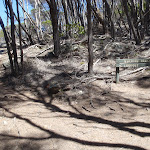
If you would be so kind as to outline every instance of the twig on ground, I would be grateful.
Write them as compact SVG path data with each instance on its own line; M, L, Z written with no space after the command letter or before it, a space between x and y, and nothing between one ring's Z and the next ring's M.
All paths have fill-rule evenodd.
M91 111L87 109L83 106L82 105L82 109L84 109L86 111L91 112Z
M93 104L93 102L91 98L90 103L91 107L95 109L96 109Z
M92 65L94 66L100 61L102 60L100 59L99 59Z

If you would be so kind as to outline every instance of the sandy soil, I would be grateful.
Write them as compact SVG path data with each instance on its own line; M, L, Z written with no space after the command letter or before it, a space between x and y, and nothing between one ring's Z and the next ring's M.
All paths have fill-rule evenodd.
M32 65L32 74L30 69L26 76L27 78L19 77L16 79L9 77L5 78L1 78L0 87L0 150L150 150L150 80L149 71L146 70L130 76L129 78L122 78L120 83L116 84L111 80L93 80L81 73L77 74L69 73L74 70L66 64L63 66L63 62L46 62L47 66L46 66L45 75L43 75L43 69L46 65L41 63L41 60L35 60L41 70L34 75L35 69ZM97 63L95 66L99 72L103 73L104 67L107 74L111 72L114 77L115 72L115 68L109 68L114 62L110 63L109 61ZM88 69L84 65L84 60L75 62L77 68L81 69L81 65L85 70ZM57 85L59 82L59 90L54 94L52 90L53 85ZM65 82L68 89L64 90L60 85ZM75 59L71 59L70 61L75 61ZM61 63L61 68L58 67Z

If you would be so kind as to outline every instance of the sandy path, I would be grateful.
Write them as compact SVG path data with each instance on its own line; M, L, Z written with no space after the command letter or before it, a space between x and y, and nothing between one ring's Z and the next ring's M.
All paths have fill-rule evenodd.
M39 83L45 78L40 79L40 74L36 79L34 73L32 77L37 85L29 84L27 89L23 88L16 88L12 85L8 85L6 86L4 81L0 81L0 150L150 150L150 83L149 78L140 81L136 80L135 82L121 82L120 84L106 83L103 81L94 81L90 87L90 90L85 88L85 91L90 91L90 94L81 90L81 89L77 92L81 93L75 97L68 96L70 91L63 92L50 98L41 87ZM59 72L60 73L62 62L60 62L55 66L53 63L48 66L44 65L47 71L47 76L51 76ZM45 71L41 63L39 63L39 69L41 66L43 72ZM99 71L104 70L104 68L99 69L100 65L98 67ZM3 60L2 56L0 60ZM0 68L1 72L3 68ZM90 103L92 99L92 105ZM81 64L76 60L77 63Z
M19 93L10 90L9 95L6 87L3 91L4 95L1 95L0 128L0 149L9 150L28 150L32 149L41 150L79 150L105 150L136 149L134 150L144 149L150 150L150 102L149 104L150 96L149 89L142 89L133 85L130 88L128 84L117 84L119 85L112 84L112 90L103 97L100 97L99 102L103 101L107 102L103 106L93 99L93 103L97 109L94 109L89 106L86 100L82 101L73 102L70 104L64 102L62 103L55 100L51 103L33 95L32 93L23 91ZM97 81L94 84L102 85L102 83ZM87 110L82 109L83 105ZM119 95L116 95L116 90ZM140 96L139 92L143 93ZM90 112L86 111L90 109Z

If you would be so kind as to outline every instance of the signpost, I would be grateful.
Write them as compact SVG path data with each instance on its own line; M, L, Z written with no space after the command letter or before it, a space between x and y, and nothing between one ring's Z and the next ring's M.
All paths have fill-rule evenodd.
M132 67L137 68L141 67L150 66L150 59L141 59L143 58L139 59L122 59L118 58L117 60L116 58L116 83L120 82L119 81L119 67L124 67L122 68L128 67Z

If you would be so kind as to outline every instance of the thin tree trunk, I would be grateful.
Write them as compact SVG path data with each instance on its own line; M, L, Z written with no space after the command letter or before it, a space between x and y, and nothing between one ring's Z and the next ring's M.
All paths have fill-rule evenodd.
M36 25L36 24L30 16L26 11L27 10L23 9L22 5L20 5L20 2L19 4L22 8L22 9L26 14L28 16L29 20L33 26L34 26L35 30L40 30L39 26ZM20 0L18 1L21 2ZM36 33L37 33L37 32L36 31ZM39 38L38 39L39 41Z
M110 29L112 38L114 39L115 38L115 34L114 23L113 23L111 10L108 2L106 1L108 0L103 0L103 3L105 3L105 7L106 11L105 14L107 11L108 18L108 22L110 22L111 29L110 27Z
M145 14L146 12L145 19L145 27L147 35L149 35L150 34L149 31L150 33L149 29L150 15L150 11L149 7L150 3L150 0L146 0L146 7Z
M89 58L88 67L88 71L91 75L93 72L93 48L92 43L93 45L92 33L92 29L91 14L91 0L86 0L87 2L87 11L88 15L87 13L88 28L88 46Z
M80 20L82 26L84 27L84 23L82 14L81 13L81 4L80 0L77 0L78 6L76 6L77 8L77 13Z
M9 21L8 12L8 8L6 7L7 19L7 25L6 30L8 33L9 27Z
M18 0L16 0L17 12L18 17L19 29L19 36L20 50L21 62L21 66L23 72L23 55L22 42L21 28L20 23L21 25L20 21L19 8L18 4Z
M25 28L21 23L20 25L23 30L27 35L30 42L30 45L33 45L34 43L32 39L31 34L29 34ZM18 17L14 14L17 21L18 21Z
M27 6L27 12L29 15L29 2L30 1L26 0ZM26 19L27 17L26 23L27 21L27 27L29 31L29 21L27 16Z
M7 35L7 32L6 32L2 18L0 16L0 24L3 30L4 35L7 47L7 50L10 63L11 71L11 72L13 76L15 71L14 70L14 66L12 58L11 49L9 44L9 42L10 44L9 39Z
M70 0L67 0L67 3L69 7L71 15L72 17L76 16L74 14L73 4L72 6L72 0L71 1L70 3Z
M116 7L118 12L120 16L120 23L122 21L123 24L127 32L130 32L127 26L126 27L126 22L125 24L124 19L120 12L119 8L117 7Z
M131 4L130 6L131 10L131 16L133 20L133 24L135 25L137 21L137 16L135 6L135 4L133 0L130 0Z
M35 7L34 5L35 11L35 17L36 25L38 28L36 28L36 31L38 40L39 42L39 30L38 30L39 26L38 13L38 5L37 0L35 0Z
M44 13L47 19L49 20L50 18L50 11L49 13L43 4L41 0L39 0L40 4L44 9L46 13ZM29 14L29 13L28 12L28 14Z
M137 34L137 35L141 40L141 35L140 34L138 25L137 20L138 20L137 9L137 5L135 1L131 0L130 0L131 4L130 9L131 7L132 12L131 15L132 13L131 17L132 15L133 24L136 30Z
M42 25L41 22L41 14L40 1L38 0L38 14L39 24L40 34L43 40L43 38Z
M62 0L62 4L64 11L65 18L66 26L66 36L68 39L70 35L71 37L71 34L68 30L70 29L68 27L69 23L67 11L66 2L65 0Z
M140 38L136 32L136 30L130 17L128 12L129 10L128 11L127 1L122 0L122 2L126 16L127 16L129 26L133 34L134 38L136 42L136 44L140 44L141 43L141 39Z
M103 28L103 34L105 34L106 30L105 26L105 22L102 17L100 13L101 12L97 10L99 9L95 9L94 7L91 7L92 11L93 11L95 16L100 24L102 24Z
M25 12L23 10L24 22L25 27L27 27L27 23L26 18L27 20ZM25 0L22 0L22 6L24 10L25 8Z
M54 53L56 57L58 57L60 53L60 45L59 32L58 27L59 29L58 22L58 17L57 6L55 0L49 0L51 1L47 0L46 0L49 6L50 10L51 17L52 21L53 30L53 34L54 48Z
M139 30L141 38L142 40L144 37L144 25L143 16L142 3L143 5L142 0L139 0L139 15L140 21L137 20L137 21L136 25L137 23L137 27L140 22L140 29Z
M97 7L96 0L91 1L93 2L93 5L97 11Z
M12 4L11 0L8 0L7 3L8 7L10 11L11 26L11 34L12 44L11 42L14 57L14 64L15 70L15 74L17 74L19 70L18 60L17 56L16 43L15 30L14 17L14 13L12 8Z

